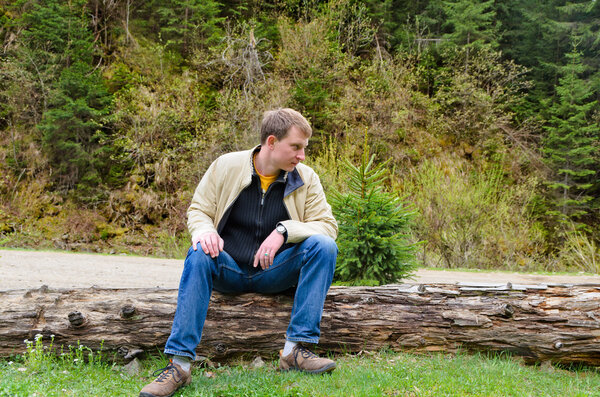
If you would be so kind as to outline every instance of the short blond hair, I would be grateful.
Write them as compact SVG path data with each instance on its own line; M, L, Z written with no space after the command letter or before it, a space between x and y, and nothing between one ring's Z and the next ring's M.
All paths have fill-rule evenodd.
M263 119L261 124L260 139L262 144L266 143L267 138L271 135L275 136L279 140L283 139L287 134L291 127L295 126L309 137L312 135L312 129L308 121L298 111L288 108L280 108L267 111L263 114Z

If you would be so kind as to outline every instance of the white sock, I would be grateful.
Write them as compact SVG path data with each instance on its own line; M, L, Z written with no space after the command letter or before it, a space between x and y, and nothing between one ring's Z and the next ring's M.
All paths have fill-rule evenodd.
M189 372L190 372L191 365L191 361L188 357L182 356L173 356L172 360L174 361L172 362L180 366L184 371Z
M285 356L289 355L297 344L297 342L290 341L286 341L285 344L282 355Z

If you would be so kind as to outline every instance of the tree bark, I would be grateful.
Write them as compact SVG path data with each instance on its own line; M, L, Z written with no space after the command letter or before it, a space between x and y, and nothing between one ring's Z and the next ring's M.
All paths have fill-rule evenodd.
M376 287L331 287L326 301L321 328L320 349L336 352L355 352L388 348L397 351L507 351L524 358L527 363L546 361L600 365L600 285L472 285L456 284L416 285L405 284ZM47 346L53 334L54 346L81 344L95 350L100 349L129 358L140 352L155 352L162 350L169 334L176 306L177 289L87 289L53 290L43 287L35 290L18 290L0 291L3 304L0 314L0 357L20 353L25 350L24 339L33 340L36 334L41 334ZM272 355L282 348L293 301L292 295L271 295L247 294L232 296L215 292L212 297L202 342L196 353L214 360L222 360L244 354Z

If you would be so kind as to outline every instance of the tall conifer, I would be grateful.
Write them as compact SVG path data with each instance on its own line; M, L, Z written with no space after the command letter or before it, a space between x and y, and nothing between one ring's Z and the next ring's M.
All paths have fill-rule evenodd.
M74 0L66 2L58 0L45 0L33 5L32 9L23 18L26 28L24 36L31 51L38 56L49 60L56 74L51 86L47 108L38 127L42 134L42 143L53 168L53 176L60 189L71 189L79 184L81 196L90 196L89 188L94 187L101 182L101 163L94 155L99 146L99 141L103 134L102 121L109 111L111 99L94 64L94 52L93 35L89 28L86 0Z
M592 117L594 110L598 111L598 103L594 97L594 92L590 88L587 81L581 78L585 70L581 60L582 56L574 44L572 51L567 55L568 63L560 69L561 77L556 88L556 98L553 103L548 103L548 122L543 150L547 157L547 162L555 170L555 179L549 186L555 190L557 207L561 213L576 221L589 212L592 198L589 194L590 190L597 181L599 166L598 150L600 141L600 126Z

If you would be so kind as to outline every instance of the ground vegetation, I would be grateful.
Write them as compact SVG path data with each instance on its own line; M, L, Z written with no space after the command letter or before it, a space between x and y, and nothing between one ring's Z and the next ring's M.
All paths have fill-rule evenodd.
M185 227L185 212L196 183L213 159L225 152L252 147L258 141L256 132L263 110L280 106L294 107L308 116L315 130L306 161L319 172L328 195L351 188L340 172L343 163L360 164L367 130L375 167L384 163L389 176L381 188L414 204L416 214L409 235L411 244L422 240L416 259L421 266L545 270L572 270L598 272L600 211L599 58L600 2L587 0L515 1L432 0L417 2L354 0L280 0L274 1L126 0L19 0L0 2L0 246L31 247L182 257L189 239Z

